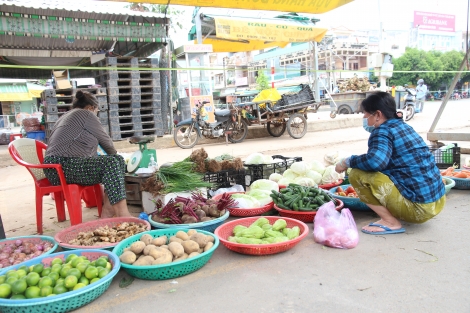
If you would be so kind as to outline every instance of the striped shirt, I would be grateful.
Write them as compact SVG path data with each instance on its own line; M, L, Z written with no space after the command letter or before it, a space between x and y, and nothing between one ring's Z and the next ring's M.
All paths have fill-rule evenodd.
M110 137L105 132L98 118L93 112L83 109L72 109L59 118L53 128L51 136L48 140L48 147L46 151L46 156L79 157L92 157L97 156L97 148L99 144L107 154L116 154L116 150Z
M441 198L445 193L445 188L439 171L436 165L433 157L423 139L417 134L413 128L400 119L390 119L385 122L373 130L369 138L368 145L368 153L361 155L354 155L349 158L350 168L356 168L367 171L381 172L389 177L403 196L407 199L416 203L429 203L434 202Z

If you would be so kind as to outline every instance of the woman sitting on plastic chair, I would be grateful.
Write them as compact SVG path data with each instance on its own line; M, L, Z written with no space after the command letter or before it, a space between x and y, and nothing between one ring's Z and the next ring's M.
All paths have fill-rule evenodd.
M124 160L117 152L110 137L105 133L97 116L98 108L98 102L95 96L88 92L79 90L76 94L73 103L73 109L66 113L56 122L49 139L44 162L46 164L61 164L68 184L91 185L100 183L104 185L105 195L101 218L131 216L127 208L124 176L126 167ZM52 169L44 169L45 175L53 185L59 185L60 181L56 171ZM99 144L108 155L97 156L97 150Z

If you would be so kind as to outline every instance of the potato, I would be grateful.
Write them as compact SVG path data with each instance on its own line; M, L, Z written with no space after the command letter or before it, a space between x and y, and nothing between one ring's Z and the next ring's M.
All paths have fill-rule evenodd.
M188 259L196 256L200 254L199 252L192 252L192 253L188 255Z
M168 246L169 250L173 255L173 256L177 257L181 257L184 253L184 249L181 243L175 242L171 242Z
M163 256L157 259L152 262L152 265L156 265L170 263L174 260L173 259L171 254L168 250L168 254L166 254Z
M151 242L152 242L154 238L150 235L149 234L145 234L140 237L140 241L144 242L147 245L151 244Z
M199 248L197 252L202 253L205 251L201 248Z
M129 264L133 264L136 260L137 259L136 254L135 254L131 251L125 251L119 258L122 263Z
M171 257L173 256L171 252L168 250L163 248L157 247L158 248L151 249L150 253L149 251L149 256L154 257L152 258L157 259L161 257L162 256L167 255L171 255Z
M141 253L145 247L146 246L144 242L140 241L135 241L137 242L132 243L130 247L131 251L137 254Z
M188 241L184 241L181 243L184 249L184 252L188 254L188 255L192 253L192 252L196 252L199 250L199 246L198 243L192 240L186 240Z
M154 238L151 243L152 244L156 246L161 246L166 244L167 242L167 236L159 236L161 237Z
M188 258L188 254L184 253L183 254L181 257L174 258L173 261L174 262L175 262L187 259Z
M123 252L130 251L131 251L130 248L131 247L126 247L128 248L125 248L124 247Z
M205 252L211 249L214 245L212 242L208 242L204 248L204 252ZM212 236L207 236L210 237Z
M201 233L196 233L190 236L190 240L197 242L200 248L204 248L207 243L207 236Z
M183 231L178 231L175 236L178 238L179 238L184 241L189 239L189 237L187 233Z
M207 238L207 242L212 242L213 244L215 240L213 236L208 235L206 236Z
M168 245L164 245L160 246L160 248L163 248L169 250Z
M131 265L138 266L145 266L152 265L153 261L154 263L154 258L150 256L142 256L144 257L140 258Z
M193 229L189 229L191 230L188 230L187 234L188 236L192 236L193 234L197 233L197 230Z
M157 248L157 246L150 244L148 245L144 248L143 253L145 255L149 255L150 250L156 248Z
M183 240L175 236L171 236L169 241L170 243L173 242L177 242L182 243L183 241Z

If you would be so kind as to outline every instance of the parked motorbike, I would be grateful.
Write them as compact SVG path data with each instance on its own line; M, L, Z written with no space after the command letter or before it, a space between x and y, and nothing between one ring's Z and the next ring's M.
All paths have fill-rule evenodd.
M454 91L451 96L451 100L460 100L462 98L461 94L457 91Z
M434 94L434 98L437 100L441 100L446 96L446 92L445 91L441 91L437 92L437 90Z
M216 139L227 134L227 138L230 142L235 143L242 142L246 137L248 130L248 125L240 113L238 108L232 105L231 109L215 110L214 114L216 121L212 123L205 122L201 113L205 104L210 102L204 101L200 104L196 105L196 116L182 121L177 124L174 130L174 140L178 146L184 149L192 148L202 136L209 139Z
M406 93L407 92L403 99L403 103L402 107L400 107L405 113L404 119L405 121L409 121L413 117L415 113L416 101L416 94L417 94L416 90L410 88L409 89L407 84L404 85L405 88Z

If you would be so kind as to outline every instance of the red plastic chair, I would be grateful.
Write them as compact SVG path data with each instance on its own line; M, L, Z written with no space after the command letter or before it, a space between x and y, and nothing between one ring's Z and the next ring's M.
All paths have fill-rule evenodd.
M66 202L72 226L82 223L82 207L81 203L82 195L84 191L91 188L94 193L98 209L99 216L101 216L102 206L102 196L100 184L89 186L85 186L74 184L67 184L62 168L60 164L43 164L45 150L47 149L47 145L40 141L26 138L20 138L10 143L8 147L9 152L13 159L19 164L26 167L33 177L35 183L36 195L36 210L37 230L38 234L42 234L43 229L42 224L42 201L43 196L52 193L54 194L58 219L59 222L65 221L66 217L65 213L64 200ZM60 179L61 185L57 186L53 186L46 177L43 171L44 168L53 168L57 170Z

